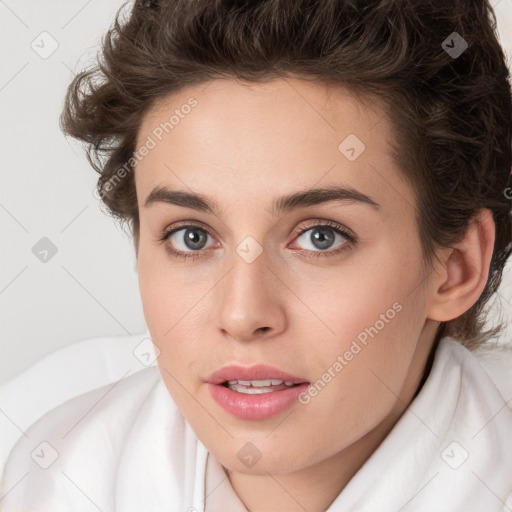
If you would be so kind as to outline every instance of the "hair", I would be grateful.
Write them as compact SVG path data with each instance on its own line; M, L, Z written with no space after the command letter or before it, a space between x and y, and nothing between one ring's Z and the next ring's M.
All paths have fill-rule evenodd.
M392 158L413 188L416 198L416 219L426 268L431 265L439 247L449 248L461 239L481 208L490 208L496 227L496 238L486 286L476 303L461 316L439 325L437 336L452 335L470 349L502 333L503 323L484 331L489 299L497 291L512 244L511 157L512 107L509 71L496 31L496 16L487 0L135 0L125 21L121 18L127 3L123 4L101 42L102 47L93 65L77 74L68 87L60 121L63 132L85 143L88 161L100 175L96 189L111 216L130 225L137 252L139 237L139 212L133 171L111 186L117 172L133 160L138 133L143 117L159 99L192 85L222 78L237 79L260 83L278 78L295 77L349 90L363 101L379 100L393 132ZM459 56L449 54L445 47L454 46L454 31L469 45Z

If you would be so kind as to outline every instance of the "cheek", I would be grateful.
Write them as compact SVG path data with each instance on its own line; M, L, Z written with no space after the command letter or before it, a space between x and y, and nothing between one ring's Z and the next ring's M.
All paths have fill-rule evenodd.
M303 313L298 321L316 326L319 340L342 344L360 336L364 341L366 329L375 325L380 334L394 329L401 320L398 310L411 300L411 293L420 281L419 263L415 254L399 254L390 247L381 247L374 250L361 251L344 261L337 267L314 268L294 274L300 276L292 281L294 293L302 299Z
M187 290L187 293L183 293L182 285L179 280L183 278L174 265L163 256L164 249L147 247L143 242L139 250L138 266L138 277L139 289L145 317L147 323L151 333L156 336L171 335L169 331L184 313L185 302L190 300L191 290ZM189 277L189 284L193 284Z
M180 380L192 374L193 366L197 364L200 347L201 333L199 329L204 325L205 308L207 304L206 295L211 285L195 275L192 279L190 272L178 270L169 261L163 264L156 262L154 257L141 251L138 269L139 289L145 318L153 341L160 351L157 362L169 370L173 375L180 376ZM163 377L167 378L164 371Z
M198 318L201 314L198 294L191 287L185 288L177 285L172 272L157 272L153 266L139 273L139 284L144 313L152 341L160 351L157 362L162 378L175 403L188 420L192 421L196 414L200 416L201 410L195 411L194 406L195 402L190 400L190 394L195 395L197 391L198 381L192 377L198 374L197 365L200 359L197 355L202 353L199 343L200 335L196 329L198 325L202 325Z
M418 286L421 281L419 262L414 255L390 258L384 254L379 264L366 265L360 260L361 266L333 273L330 280L321 282L314 294L306 295L306 289L298 292L307 298L308 305L312 311L317 311L322 323L316 321L323 336L317 334L315 348L308 356L319 389L318 396L312 397L310 405L316 418L330 425L333 431L358 432L363 424L368 428L388 413L400 392L409 370L419 336L424 325L425 301ZM308 330L313 334L313 323Z
M352 332L360 331L366 336L341 335L337 343L321 343L314 352L310 352L308 358L311 366L314 370L310 397L305 396L302 401L303 417L311 419L305 422L302 431L306 436L314 436L318 425L322 425L323 436L330 441L321 448L325 457L350 445L383 422L388 415L401 403L397 398L400 394L408 374L415 346L413 331L406 317L407 313L405 308L397 313L382 329L373 331L363 320L356 328L355 322L360 320L353 319ZM364 319L364 312L354 312L360 319ZM345 327L339 323L340 331Z

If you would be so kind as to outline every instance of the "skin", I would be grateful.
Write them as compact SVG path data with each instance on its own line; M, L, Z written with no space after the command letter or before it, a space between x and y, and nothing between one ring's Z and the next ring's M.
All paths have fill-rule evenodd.
M187 88L159 100L143 119L138 136L138 147L191 96L199 103L136 165L135 178L139 204L138 273L144 313L153 341L160 351L157 362L167 389L202 443L228 471L232 487L250 511L324 511L389 432L420 387L439 322L456 318L474 304L485 287L494 239L494 225L489 210L482 210L462 241L451 249L439 250L435 268L423 269L419 236L414 216L415 194L390 157L391 128L377 104L370 109L345 90L288 78L259 84L223 79ZM213 400L203 378L225 365L267 363L314 383L365 328L374 325L397 301L402 307L351 361L306 406L299 403L273 419L258 421L240 420L228 414ZM369 196L381 206L378 210L357 201L330 202L279 215L270 213L273 198L300 190L333 185L351 187ZM218 216L162 202L144 206L147 196L156 185L203 194L217 201L221 208ZM357 236L355 244L338 234L329 248L317 247L310 239L313 229L297 238L299 229L316 225L331 220ZM160 234L178 223L194 223L208 239L199 251L184 244L185 228L166 241L158 241ZM367 147L355 161L349 161L337 147L350 134L355 134ZM236 248L249 235L257 241L263 253L250 264L237 253ZM259 461L248 469L236 454L249 441L262 453ZM186 260L170 256L165 247L200 256ZM321 233L334 235L328 225Z

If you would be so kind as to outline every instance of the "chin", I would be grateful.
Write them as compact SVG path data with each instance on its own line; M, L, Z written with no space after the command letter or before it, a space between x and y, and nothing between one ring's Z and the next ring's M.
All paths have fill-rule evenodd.
M208 450L216 459L221 464L229 471L252 475L281 474L285 474L297 471L317 462L316 460L309 463L302 458L298 460L296 445L288 447L281 446L277 443L259 441L257 440L244 442L239 439L233 439L233 448L232 450L225 445L219 448L215 447L210 448L205 445Z

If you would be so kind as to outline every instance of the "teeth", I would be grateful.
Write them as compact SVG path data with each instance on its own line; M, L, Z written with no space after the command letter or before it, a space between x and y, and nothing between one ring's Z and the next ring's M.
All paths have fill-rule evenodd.
M275 379L268 379L264 380L253 380L249 381L237 380L232 380L228 381L229 386L238 384L243 386L262 387L277 386L283 384L283 380ZM293 383L289 381L284 381L284 384L288 386L293 386Z
M283 390L294 385L291 381L283 381L279 379L266 379L264 380L253 380L249 381L233 380L228 381L228 388L236 392L247 394L261 394L274 392Z
M262 394L274 392L276 390L270 389L268 387L262 388L264 387L257 388L259 387L249 387L237 384L237 385L230 386L230 389L237 392L247 394Z
M250 381L251 385L254 387L267 387L272 385L272 380L270 379L266 380L256 380Z

